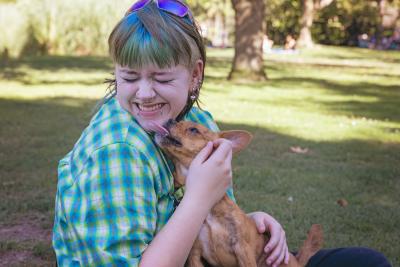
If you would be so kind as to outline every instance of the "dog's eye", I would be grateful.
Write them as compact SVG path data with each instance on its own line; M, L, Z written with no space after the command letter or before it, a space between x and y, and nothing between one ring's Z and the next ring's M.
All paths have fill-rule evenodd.
M192 127L188 129L190 133L195 134L200 134L199 130L197 128L193 127Z

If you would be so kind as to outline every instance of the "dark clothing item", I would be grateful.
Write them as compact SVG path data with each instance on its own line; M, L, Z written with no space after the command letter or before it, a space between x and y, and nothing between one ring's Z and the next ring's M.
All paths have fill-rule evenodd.
M345 248L327 249L321 250L310 259L306 267L391 267L391 265L385 257L380 253L374 250L368 248L358 247L348 247L350 248Z
M349 247L345 248L324 249L317 252L309 261L306 267L392 267L388 261L383 254L371 249L362 247ZM204 262L203 262L205 267L214 267Z

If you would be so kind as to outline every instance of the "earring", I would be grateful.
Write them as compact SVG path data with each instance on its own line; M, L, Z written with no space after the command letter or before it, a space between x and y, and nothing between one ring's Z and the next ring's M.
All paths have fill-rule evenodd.
M202 81L203 80L199 79L196 85L193 87L190 97L191 100L194 101L198 98L199 94L200 88Z
M190 98L193 102L194 101L198 98L199 90L198 86L196 86L192 89L191 93Z

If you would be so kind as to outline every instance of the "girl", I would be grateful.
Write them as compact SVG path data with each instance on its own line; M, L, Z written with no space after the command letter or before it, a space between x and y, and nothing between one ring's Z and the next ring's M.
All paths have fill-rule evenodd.
M185 119L201 123L214 131L218 129L210 114L192 106L198 98L203 79L206 60L202 38L188 7L178 0L142 0L134 4L113 30L109 38L109 51L115 66L115 79L111 85L111 90L71 151L60 161L56 200L53 244L59 266L183 266L203 222L212 207L227 192L233 198L231 183L231 166L232 148L228 140L220 140L205 147L193 162L189 170L185 193L179 205L175 207L174 202L175 198L171 163L153 142L152 123L164 124L168 119ZM288 261L288 250L283 229L275 219L262 211L248 214L255 221L260 232L268 231L272 236L264 251L269 255L267 261L272 267Z

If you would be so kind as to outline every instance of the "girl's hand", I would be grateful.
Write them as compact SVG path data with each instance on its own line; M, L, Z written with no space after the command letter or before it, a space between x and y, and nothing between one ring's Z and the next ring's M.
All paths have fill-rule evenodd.
M213 142L209 142L199 153L192 162L189 168L186 182L185 195L190 195L190 196L209 208L213 207L215 203L221 199L232 182L232 171L231 167L232 155L232 145L230 141L225 139L218 139ZM216 150L213 152L213 147Z
M285 232L280 224L271 216L266 213L262 212L254 212L247 215L255 221L259 233L270 232L271 237L263 251L269 255L266 262L268 266L276 267L283 263L288 264L289 260L289 256L288 245L287 247Z

